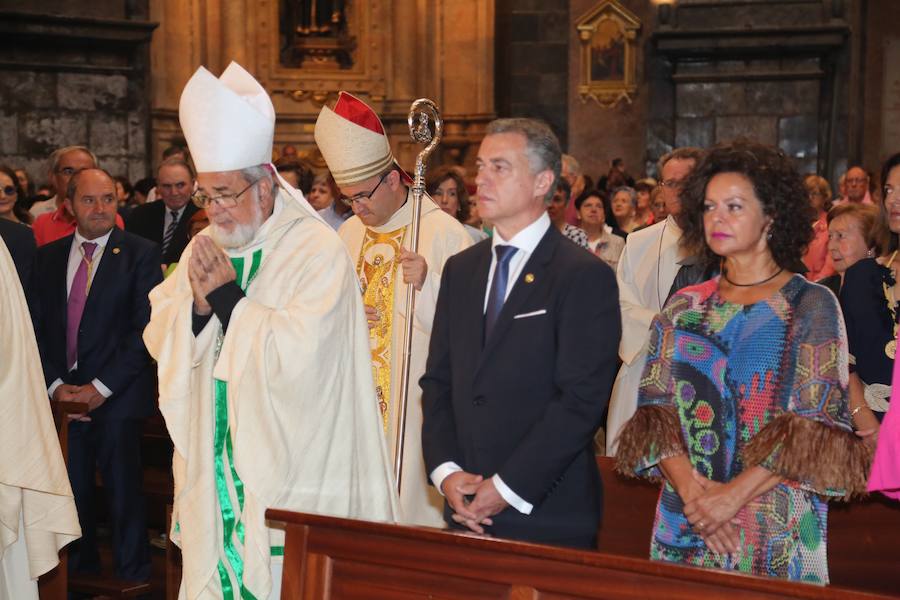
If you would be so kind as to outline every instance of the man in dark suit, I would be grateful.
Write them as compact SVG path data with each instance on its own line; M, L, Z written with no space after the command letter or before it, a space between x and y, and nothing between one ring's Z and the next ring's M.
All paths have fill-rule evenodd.
M112 528L116 575L124 579L142 581L149 579L150 569L139 447L143 420L154 411L155 373L141 337L150 315L149 291L162 280L158 245L114 228L117 204L114 181L104 170L86 169L72 177L66 195L67 209L76 217L76 233L38 249L32 278L35 330L49 394L53 401L68 400L86 402L90 410L69 423L69 474L84 535L71 555L70 568L77 572L99 572L100 565L96 545L94 482L98 467L107 493L107 502Z
M195 186L195 174L192 166L181 157L171 157L162 162L157 172L157 184L156 189L162 200L146 203L134 208L126 221L126 230L161 245L162 265L178 261L189 240L189 220L198 209L190 200Z
M443 273L426 371L420 382L423 389L423 449L429 477L446 497L445 518L450 525L502 537L575 547L594 547L601 512L602 490L592 447L593 436L600 423L614 377L621 328L615 276L609 267L565 238L551 224L545 211L560 173L560 149L555 136L545 124L527 119L503 119L491 123L477 155L478 212L494 225L494 236L448 259Z
M6 245L15 266L23 288L27 297L36 244L32 230L27 226L5 219L0 219L0 237Z

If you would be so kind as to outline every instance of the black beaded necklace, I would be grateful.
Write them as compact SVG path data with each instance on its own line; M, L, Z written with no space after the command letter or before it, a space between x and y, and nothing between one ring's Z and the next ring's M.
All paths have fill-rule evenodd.
M723 264L722 273L722 277L730 284L737 287L752 287L760 285L767 283L772 280L783 272L784 268L781 268L772 275L760 281L752 283L743 284L734 282L729 278Z

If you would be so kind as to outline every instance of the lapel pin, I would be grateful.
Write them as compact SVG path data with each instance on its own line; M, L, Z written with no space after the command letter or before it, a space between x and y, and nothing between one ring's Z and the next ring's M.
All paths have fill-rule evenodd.
M527 273L524 278L525 283L530 283L534 282L535 278L534 274L530 273Z
M115 254L119 254L121 250L120 249L119 247L115 247L112 249L112 253Z

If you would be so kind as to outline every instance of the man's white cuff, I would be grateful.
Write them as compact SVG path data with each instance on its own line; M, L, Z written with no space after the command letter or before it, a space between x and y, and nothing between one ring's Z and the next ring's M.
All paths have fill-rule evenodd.
M58 378L48 387L48 396L52 399L55 391L59 386L63 384L62 378Z
M101 395L108 399L114 393L98 379L94 378L91 382L97 390Z
M463 470L456 462L448 461L440 465L433 470L430 477L434 485L442 496L444 495L441 486L444 480L451 474Z
M506 502L522 514L529 515L533 509L533 505L523 499L504 483L499 474L495 474L492 479L496 489Z

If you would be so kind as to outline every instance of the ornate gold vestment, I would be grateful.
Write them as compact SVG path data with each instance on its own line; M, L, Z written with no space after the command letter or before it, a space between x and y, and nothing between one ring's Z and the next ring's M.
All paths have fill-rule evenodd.
M385 432L389 429L391 389L391 353L395 290L394 282L399 265L399 257L406 228L405 226L391 232L379 233L367 227L357 266L357 273L364 291L363 300L365 305L374 307L380 317L375 326L369 330L373 377L375 382L377 398Z

